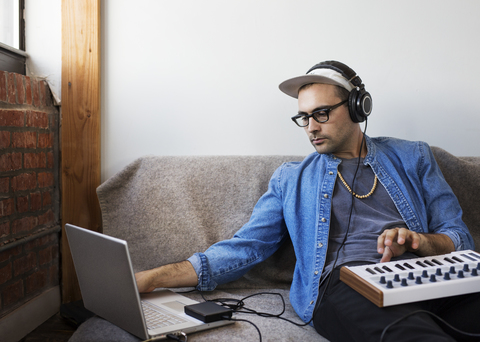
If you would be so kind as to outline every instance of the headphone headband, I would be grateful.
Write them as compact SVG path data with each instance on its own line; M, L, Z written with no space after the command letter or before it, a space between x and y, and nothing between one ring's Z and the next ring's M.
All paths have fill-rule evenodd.
M337 61L324 61L315 65L307 71L307 75L316 69L322 69L324 68L333 70L339 73L350 83L355 87L350 92L348 104L350 117L355 122L361 122L365 121L372 111L372 99L370 94L366 91L361 79L353 69L342 63Z

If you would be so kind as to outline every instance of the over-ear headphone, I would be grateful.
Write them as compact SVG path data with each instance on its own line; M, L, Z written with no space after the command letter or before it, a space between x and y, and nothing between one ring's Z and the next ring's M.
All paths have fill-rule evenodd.
M307 71L307 74L316 69L327 68L338 72L356 88L351 90L348 101L349 114L353 122L357 123L365 121L372 111L372 96L366 91L361 79L356 73L356 72L343 63L336 61L324 61L314 66Z

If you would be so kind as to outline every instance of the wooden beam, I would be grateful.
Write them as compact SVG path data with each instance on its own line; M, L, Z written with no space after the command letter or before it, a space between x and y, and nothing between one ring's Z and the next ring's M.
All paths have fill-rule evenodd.
M61 112L62 116L61 127L61 188L62 226L63 231L62 238L62 301L66 303L80 299L81 295L64 229L65 223L70 223L96 231L101 231L101 215L96 193L96 189L100 183L100 162L101 158L100 141L100 9L100 0L62 0L62 105Z

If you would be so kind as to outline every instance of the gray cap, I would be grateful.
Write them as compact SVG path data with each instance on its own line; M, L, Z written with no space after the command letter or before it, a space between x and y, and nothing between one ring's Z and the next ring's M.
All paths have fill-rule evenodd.
M314 69L305 75L300 76L289 79L283 82L279 86L280 90L291 97L298 98L298 92L301 87L307 84L315 83L328 84L339 86L344 88L350 91L356 87L339 72L335 70L327 68L317 68L319 69Z

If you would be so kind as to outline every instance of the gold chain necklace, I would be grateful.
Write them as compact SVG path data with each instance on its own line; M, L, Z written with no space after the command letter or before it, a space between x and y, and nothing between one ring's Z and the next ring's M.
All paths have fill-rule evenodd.
M376 188L378 179L377 178L376 174L375 176L374 183L372 188L369 193L368 193L365 195L359 195L353 192L352 191L350 187L346 182L341 174L339 170L337 170L339 177L343 184L352 195L359 199L363 199L367 198L372 195Z

